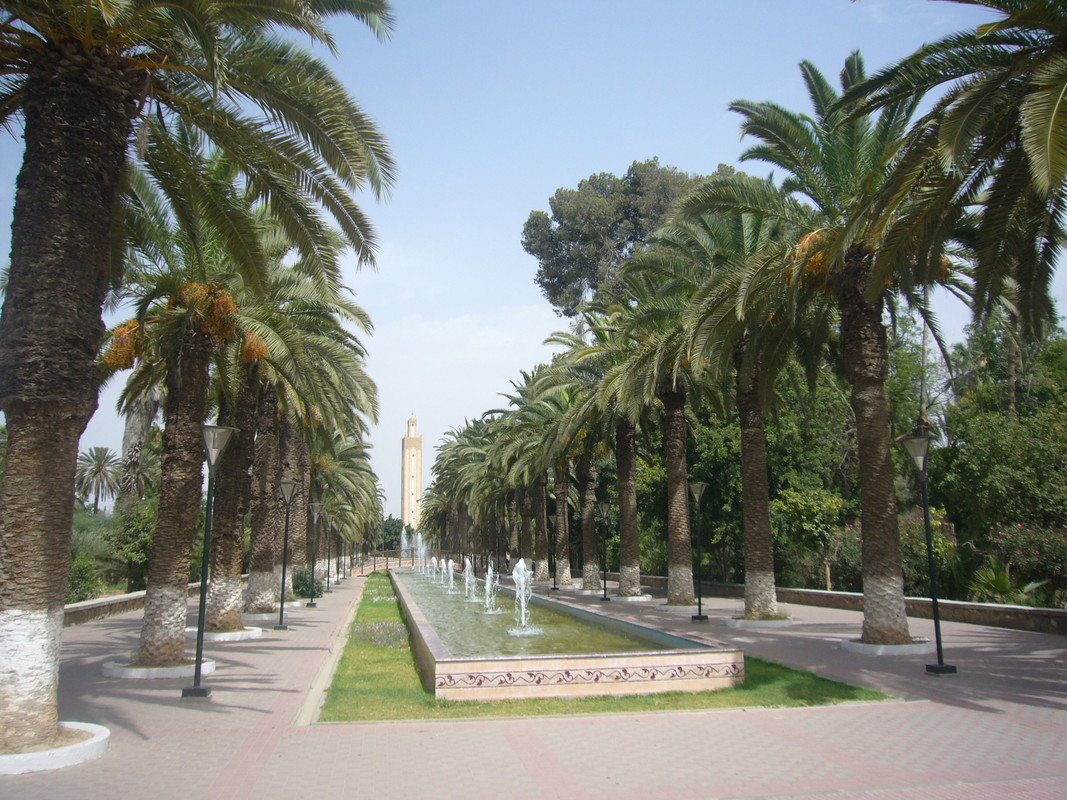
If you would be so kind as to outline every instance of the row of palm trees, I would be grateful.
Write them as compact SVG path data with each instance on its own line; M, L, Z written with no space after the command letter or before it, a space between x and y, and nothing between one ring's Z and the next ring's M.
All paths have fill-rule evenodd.
M302 563L310 500L322 503L334 525L353 537L382 516L377 487L362 437L377 414L376 388L363 369L365 352L358 336L370 331L370 321L359 307L344 297L337 264L346 241L339 236L321 235L301 254L272 206L259 201L249 186L236 186L230 160L216 154L208 156L185 125L153 134L142 169L131 169L131 195L127 216L128 267L120 296L137 309L136 317L115 327L102 361L114 369L134 368L120 400L132 410L158 392L162 397L163 429L158 519L151 554L138 664L165 667L183 659L185 590L200 503L201 468L200 427L213 405L220 421L238 432L220 467L212 544L207 630L226 631L242 628L244 521L250 509L254 517L249 611L272 611L279 592L274 568L280 556L283 513L277 488L282 481L296 481L294 540ZM200 166L184 175L204 180L203 192L234 221L249 261L237 264L214 229L204 229L199 208L187 204L195 189L170 186L168 157ZM305 197L304 219L320 224L309 197ZM299 187L293 187L289 209L298 207Z
M741 158L771 164L783 173L781 185L740 175L714 177L673 206L657 235L620 272L619 286L586 304L577 329L549 338L566 349L550 363L524 376L506 410L494 411L450 435L439 452L425 520L446 532L448 525L510 525L513 551L519 532L534 520L534 566L545 558L545 485L554 476L558 542L570 491L569 464L576 464L578 509L583 526L583 578L597 588L595 539L587 540L596 495L589 463L597 450L613 443L618 476L620 595L640 593L633 432L658 420L662 426L667 473L668 600L679 605L693 602L686 459L687 412L701 402L723 406L731 396L741 424L746 618L777 615L763 420L779 369L797 360L813 378L824 364L833 364L849 384L857 434L860 482L864 605L863 642L899 645L911 641L905 612L888 403L887 314L916 312L939 338L927 301L930 287L941 286L964 297L978 315L1006 308L1022 334L1038 332L1053 317L1048 281L1064 238L1061 221L1067 160L1067 127L1061 98L1067 79L1059 44L1067 32L1067 12L1054 5L984 0L1003 20L937 42L868 79L858 52L846 59L837 90L813 64L802 62L801 73L813 105L810 114L741 99L730 106L742 119L742 133L757 142ZM956 80L926 115L914 117L926 90Z
M386 0L164 3L148 0L57 5L12 0L0 25L2 121L22 120L26 145L13 211L11 260L0 323L0 406L7 420L8 457L0 498L0 753L48 745L59 735L56 694L64 586L70 551L78 439L97 406L98 388L109 370L136 365L124 402L138 404L151 387L161 387L164 419L163 476L140 658L152 663L173 658L184 619L188 553L199 507L202 454L199 431L211 405L243 432L250 408L277 431L282 455L262 455L278 468L257 472L262 500L270 504L278 471L316 468L337 484L337 512L359 517L354 505L377 495L363 480L331 475L373 415L373 386L362 372L362 347L346 326L366 320L344 297L339 278L341 244L352 247L360 264L373 263L374 232L353 196L366 189L379 196L393 184L394 165L385 140L323 60L294 41L294 35L335 50L326 18L345 15L364 23L380 40L389 37L394 17ZM136 319L105 336L101 309L109 296L122 296L136 303ZM259 458L259 443L244 434L229 460L235 465ZM242 507L243 480L233 479L236 514ZM315 436L333 447L303 451ZM369 475L365 460L358 459L355 474ZM108 344L102 364L96 359L103 340Z

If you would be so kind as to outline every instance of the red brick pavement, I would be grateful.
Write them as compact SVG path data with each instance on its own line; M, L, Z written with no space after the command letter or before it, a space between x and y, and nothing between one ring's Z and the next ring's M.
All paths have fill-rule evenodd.
M118 681L100 677L100 663L135 649L140 615L129 615L66 629L61 674L61 717L104 724L112 730L111 750L97 761L52 772L0 778L0 799L87 800L121 797L286 800L303 797L448 798L552 798L672 800L676 798L867 798L871 800L985 798L1067 798L1067 641L1063 637L945 623L946 660L960 667L956 677L933 677L923 671L929 656L871 657L842 652L839 641L860 635L859 613L792 605L793 628L758 632L728 629L723 620L739 611L738 600L708 599L709 625L691 625L692 608L668 608L661 603L606 603L563 592L563 600L686 635L737 644L753 655L810 669L827 676L884 689L901 701L803 709L761 709L464 721L297 725L316 675L328 665L363 585L357 578L342 582L313 609L292 609L287 632L266 631L263 639L205 646L219 670L203 679L214 689L210 703L181 702L182 681ZM932 635L929 621L911 620L913 635Z

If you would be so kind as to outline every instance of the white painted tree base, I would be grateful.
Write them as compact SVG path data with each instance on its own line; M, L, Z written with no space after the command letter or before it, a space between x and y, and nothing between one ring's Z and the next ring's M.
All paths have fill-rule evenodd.
M794 624L792 618L759 620L751 620L740 618L728 618L725 620L727 627L742 629L778 629L790 627Z
M894 645L865 643L858 640L846 640L841 643L841 648L847 651L860 654L881 656L890 655L922 655L936 653L936 642L925 639L916 638L912 643Z
M127 663L111 661L103 663L102 672L104 677L124 679L142 680L172 678L192 678L195 674L195 663L164 667L139 667L131 666ZM216 664L214 660L204 658L201 663L201 674L206 675L215 671Z
M82 763L97 758L105 753L109 747L110 733L108 728L95 724L79 722L61 721L58 726L65 729L79 731L90 734L87 738L77 742L52 749L27 753L0 755L0 775L12 775L57 769Z
M654 599L652 595L646 594L642 594L640 595L629 595L625 596L621 595L612 595L612 599L622 602L649 602Z
M263 629L258 627L247 627L238 631L212 632L204 631L204 641L221 642L226 642L241 641L259 638L263 635ZM197 628L188 626L185 630L186 637L196 640L197 635Z

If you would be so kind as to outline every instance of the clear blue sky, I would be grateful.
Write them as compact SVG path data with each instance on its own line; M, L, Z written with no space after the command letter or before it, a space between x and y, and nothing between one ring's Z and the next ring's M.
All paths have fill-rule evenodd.
M391 42L379 44L365 29L350 23L335 25L341 55L335 66L359 101L388 137L401 172L391 199L379 205L369 196L362 201L379 234L378 270L349 274L348 283L375 323L368 366L381 391L381 422L372 435L374 466L386 493L386 512L400 516L400 450L408 416L416 414L424 441L425 487L436 446L445 432L505 402L498 394L550 353L540 344L551 331L564 328L533 282L537 263L520 248L521 227L532 209L547 209L550 195L596 172L623 173L632 162L658 156L661 162L691 173L710 174L720 162L735 165L746 144L739 140L738 119L725 108L733 99L771 100L802 112L810 108L796 65L805 58L835 78L850 50L861 50L869 72L912 51L921 43L989 18L982 10L935 0L755 0L743 4L723 1L547 0L536 2L394 0L398 26ZM110 387L82 441L82 450L97 444L119 449L122 434L112 411L118 388ZM0 212L5 236L22 141L8 137L0 142ZM962 309L946 309L941 313L949 331L958 331L965 320Z

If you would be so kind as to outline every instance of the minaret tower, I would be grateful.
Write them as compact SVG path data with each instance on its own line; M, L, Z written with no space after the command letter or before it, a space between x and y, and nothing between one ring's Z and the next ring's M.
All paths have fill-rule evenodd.
M402 442L402 480L401 521L415 529L419 526L421 515L422 483L422 437L417 435L417 421L413 413L407 424L407 433Z

